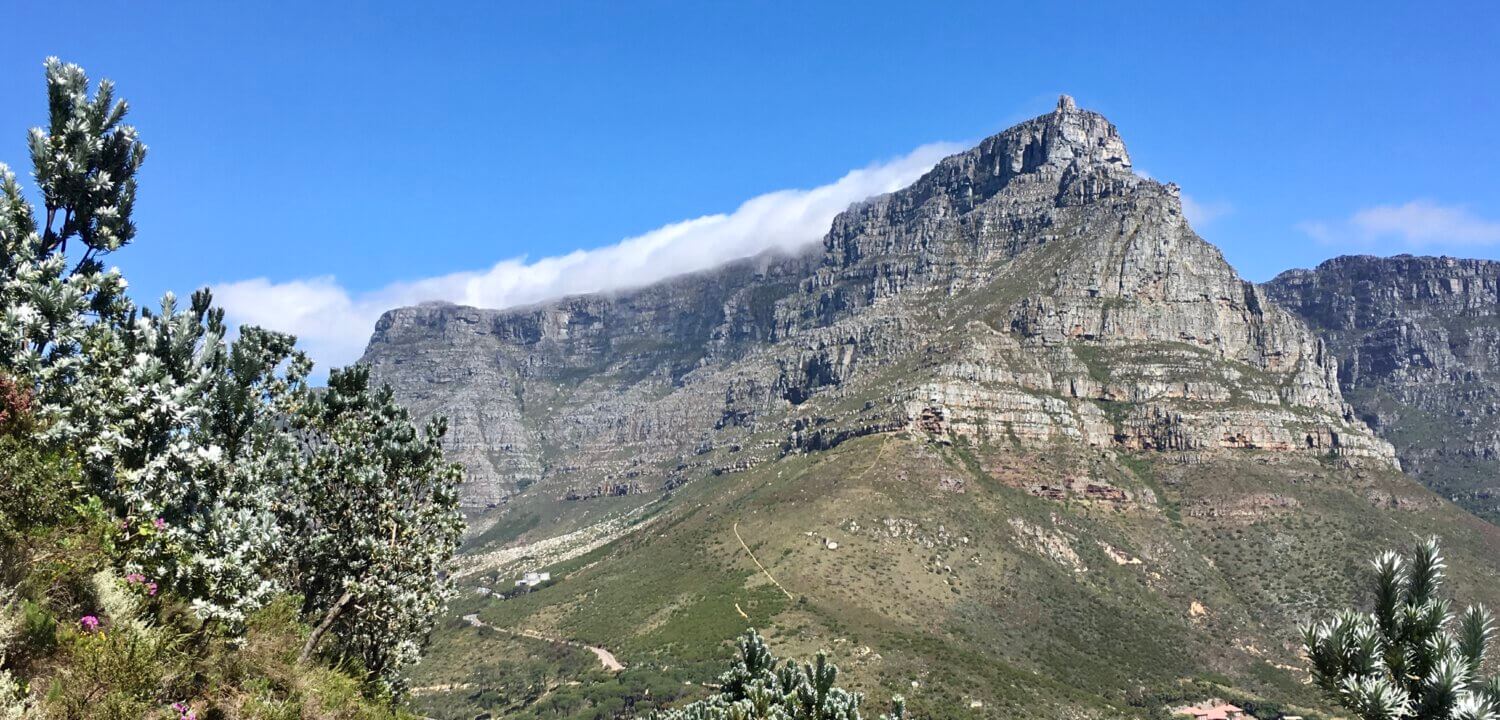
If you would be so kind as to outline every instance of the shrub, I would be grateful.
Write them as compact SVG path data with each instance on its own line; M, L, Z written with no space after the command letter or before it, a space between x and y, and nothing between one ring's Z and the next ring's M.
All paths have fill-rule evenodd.
M464 526L457 505L460 468L444 461L440 443L446 424L436 419L419 432L387 388L370 389L368 369L359 366L330 373L328 389L307 406L297 423L316 444L307 464L297 476L300 485L284 512L288 538L295 538L297 590L305 595L305 610L322 616L301 655L306 660L324 633L332 631L341 655L356 661L377 682L391 688L399 687L402 670L420 656L421 647L451 595L451 582L441 571L459 544Z
M11 435L0 435L0 534L18 532L58 525L71 515L70 504L76 496L76 470L61 452L47 450L24 438Z
M132 717L167 713L163 698L222 697L254 684L249 701L273 716L292 704L337 705L348 716L386 717L401 668L413 662L449 594L440 568L451 558L463 526L456 508L458 471L441 456L442 420L418 432L387 389L373 390L363 369L335 372L330 392L314 398L304 383L312 365L289 335L241 326L236 339L206 290L195 293L185 309L169 293L154 312L134 306L119 271L105 269L99 258L133 241L136 174L147 153L108 80L93 89L81 67L47 59L48 126L31 130L29 144L41 208L33 208L14 173L0 164L0 581L16 589L17 639L3 660L15 674L0 675L0 718L11 711L6 698L37 689L17 680L47 681L42 714ZM322 633L334 629L340 656L371 673L356 680L332 670L300 666ZM304 636L297 605L278 604L274 632L257 612L290 586L304 593L304 611L323 620L298 655L291 651ZM272 655L238 656L251 617Z
M0 436L23 436L32 429L33 423L31 408L32 401L31 390L9 376L0 374Z
M1449 600L1440 595L1446 567L1437 538L1427 538L1405 556L1389 550L1373 560L1375 601L1374 613L1344 611L1328 621L1303 628L1304 644L1315 682L1336 701L1364 720L1392 720L1409 717L1419 720L1494 720L1500 713L1500 676L1486 678L1481 675L1494 629L1493 618L1483 606L1471 606L1455 618Z
M167 640L158 633L124 626L106 626L92 631L85 629L64 631L68 664L67 672L52 680L42 706L44 712L60 717L87 717L108 720L133 720L146 716L160 704L157 693L169 673L180 672L183 658Z
M835 685L838 668L828 661L826 653L820 652L812 663L800 664L790 660L780 666L762 637L752 629L738 639L738 656L729 669L719 677L720 693L678 709L652 715L653 720L860 720L859 707L863 699L861 694L848 692ZM882 720L902 720L906 717L904 700L898 696L893 699L893 713Z

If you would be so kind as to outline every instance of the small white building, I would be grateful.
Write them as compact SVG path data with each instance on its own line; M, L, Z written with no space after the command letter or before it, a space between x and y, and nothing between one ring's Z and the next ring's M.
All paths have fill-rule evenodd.
M515 582L516 587L534 587L550 580L550 573L542 572L528 572L524 574L523 578Z

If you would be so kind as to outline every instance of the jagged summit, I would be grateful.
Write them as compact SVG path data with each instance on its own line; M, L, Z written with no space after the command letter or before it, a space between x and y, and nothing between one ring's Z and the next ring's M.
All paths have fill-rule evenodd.
M1036 183L1035 193L1041 196L1048 194L1048 189L1077 190L1084 196L1095 197L1102 192L1119 191L1142 180L1133 174L1129 153L1116 127L1100 113L1079 109L1069 96L1063 95L1054 111L1028 120L987 138L973 148L944 159L905 193L923 195L945 191L955 196L956 201L977 204L1009 187L1013 181Z

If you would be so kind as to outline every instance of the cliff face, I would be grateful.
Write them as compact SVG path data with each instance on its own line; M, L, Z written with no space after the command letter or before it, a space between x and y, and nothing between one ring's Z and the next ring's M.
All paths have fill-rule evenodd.
M390 311L377 327L364 361L419 415L441 412L450 416L450 448L469 470L468 501L491 504L524 489L573 497L652 490L708 475L739 471L790 452L823 449L860 435L900 431L931 440L1171 452L1183 458L1261 451L1337 458L1343 463L1393 466L1394 452L1354 416L1339 390L1337 364L1323 342L1243 279L1184 220L1176 187L1136 176L1114 125L1063 97L1055 111L1009 129L945 160L909 188L854 206L836 218L821 247L801 256L756 258L618 295L575 297L533 307L498 311L435 305Z
M709 273L681 277L625 294L574 297L538 306L500 311L434 304L390 310L379 321L364 359L380 381L391 384L402 402L419 418L442 413L449 418L448 452L467 468L466 500L473 505L490 504L546 478L561 479L587 489L648 474L659 485L663 474L639 458L673 458L691 439L709 437L724 399L678 393L703 367L724 366L770 340L772 299L791 291L811 261L805 258L761 258L737 262Z
M1343 360L1339 381L1358 414L1396 447L1405 468L1423 482L1491 521L1500 520L1500 360L1500 263L1439 257L1390 257L1351 256L1332 259L1311 270L1289 270L1265 285L1267 294L1300 316L1326 338L1334 353Z

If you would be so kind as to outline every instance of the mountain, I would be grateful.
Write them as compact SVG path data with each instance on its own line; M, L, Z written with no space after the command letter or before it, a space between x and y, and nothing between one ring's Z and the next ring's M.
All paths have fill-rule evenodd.
M1163 713L1166 702L1210 695L1315 706L1320 701L1297 673L1296 624L1352 602L1369 554L1424 533L1444 535L1458 584L1481 599L1500 600L1500 532L1402 475L1395 451L1344 401L1336 355L1311 329L1234 271L1186 222L1177 187L1137 175L1114 125L1063 97L1055 109L942 161L909 188L856 205L837 217L822 244L796 256L765 256L634 290L496 311L436 304L390 311L380 321L364 360L417 414L442 412L452 419L451 451L467 465L473 534L456 575L467 592L419 676L418 701L431 716L591 717L636 711L704 692L737 632L754 625L787 657L831 648L855 687L880 696L904 692L919 717L1113 717ZM543 637L609 649L628 669L608 676L583 648ZM525 570L548 570L553 579L532 593L504 593Z
M1485 518L1500 523L1500 361L1500 262L1405 255L1388 258L1360 256L1334 258L1311 270L1289 270L1265 285L1266 294L1298 315L1327 341L1335 355L1343 360L1339 376L1341 388L1360 416L1396 448L1404 468L1430 487Z
M972 150L946 159L911 187L853 208L836 218L819 255L751 258L714 271L615 295L580 296L526 308L495 311L438 304L393 310L380 319L364 360L417 414L445 413L450 419L450 451L469 468L468 501L490 504L534 483L579 492L653 490L705 470L741 469L794 450L825 448L851 436L903 428L980 437L1011 437L1031 447L1066 438L1092 446L1176 450L1255 447L1390 460L1392 450L1352 416L1336 384L1336 365L1321 342L1233 272L1217 250L1194 234L1183 217L1177 188L1133 175L1125 146L1109 121L1063 98L1056 111L990 138ZM856 395L870 402L855 408L838 401Z

